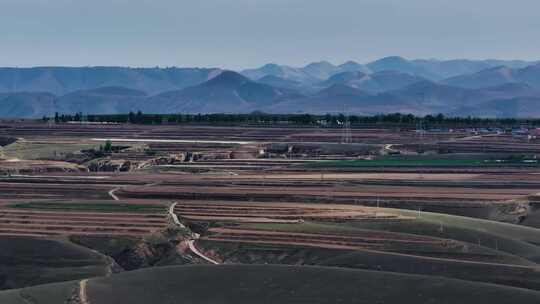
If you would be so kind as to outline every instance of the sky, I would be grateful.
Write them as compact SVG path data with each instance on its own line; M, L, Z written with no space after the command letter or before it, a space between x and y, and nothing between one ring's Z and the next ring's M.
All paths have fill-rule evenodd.
M470 59L515 59L540 60L540 0L261 0L0 0L0 66L83 66L104 65L145 67L160 66L219 67L232 69L253 68L269 62L299 66L310 62L325 60L338 64L351 59L363 63L386 56L399 55L407 58Z

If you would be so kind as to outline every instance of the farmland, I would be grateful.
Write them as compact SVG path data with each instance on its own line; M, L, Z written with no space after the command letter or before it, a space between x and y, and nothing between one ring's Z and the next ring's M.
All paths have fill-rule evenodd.
M0 239L9 249L3 259L7 265L13 255L21 259L20 266L0 267L1 289L19 288L0 293L0 297L18 303L20 295L43 295L34 303L52 303L53 299L39 284L70 281L49 286L65 299L76 300L82 287L92 303L110 303L105 298L143 301L143 296L127 295L127 286L148 276L159 278L174 273L176 279L168 283L194 287L202 274L240 276L245 271L256 271L253 284L265 277L272 277L269 287L282 282L300 288L286 278L294 274L313 281L312 286L319 284L314 273L356 282L342 285L352 298L377 286L356 290L357 285L386 280L400 284L413 281L439 295L447 294L433 286L454 286L456 301L466 303L500 294L523 297L523 303L538 301L540 288L540 169L536 160L540 152L540 140L500 134L472 135L465 130L416 132L412 129L373 125L350 130L351 142L342 143L343 129L277 125L222 125L50 124L34 121L2 121L0 127L0 192ZM65 258L51 276L13 275L20 269L25 270L35 264L54 264L54 255L34 256L26 249L34 242L49 252L77 250L78 258ZM317 293L306 289L302 299L319 297L322 304L328 291L323 288ZM409 299L426 300L411 289ZM388 293L386 298L369 298L373 301L386 301L394 296ZM177 297L190 297L180 287ZM193 279L187 284L183 268ZM108 286L117 286L112 295Z

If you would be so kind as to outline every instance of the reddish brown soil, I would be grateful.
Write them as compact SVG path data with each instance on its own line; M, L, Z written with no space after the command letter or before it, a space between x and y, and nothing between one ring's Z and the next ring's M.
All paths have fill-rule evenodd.
M248 243L301 246L338 249L367 250L379 250L383 251L388 250L392 251L392 247L397 245L397 247L414 244L430 250L446 250L454 245L455 241L420 236L399 234L395 233L388 233L377 231L360 231L354 235L339 235L335 234L280 232L264 230L249 230L225 228L213 228L209 229L209 235L202 238L204 240L225 242Z
M245 222L279 222L279 220L292 221L303 219L330 220L361 219L400 219L401 217L383 212L378 211L376 208L340 205L285 203L247 203L243 204L235 203L224 203L180 202L175 206L175 213L180 216L187 219L212 221L223 220L231 220Z
M165 228L168 223L166 214L122 213L79 212L69 211L50 211L22 210L1 208L0 211L0 234L5 235L37 235L41 236L58 235L140 235L152 233Z

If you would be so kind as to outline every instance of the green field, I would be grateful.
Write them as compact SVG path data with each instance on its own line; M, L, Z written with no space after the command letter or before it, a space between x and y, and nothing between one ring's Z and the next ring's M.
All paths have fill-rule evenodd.
M343 160L310 162L304 165L305 166L314 168L337 167L482 167L486 166L490 167L509 166L531 166L535 167L540 166L540 163L510 162L498 162L494 160L470 159L412 159L403 158L399 159L387 159L365 160Z
M387 271L403 273L440 276L480 282L492 283L536 290L540 290L540 273L537 269L537 264L540 260L540 230L522 226L458 216L395 209L381 208L381 212L405 216L403 220L355 220L340 222L325 222L309 221L299 224L249 223L239 224L236 228L250 230L263 230L296 233L351 235L370 235L368 231L372 231L375 236L379 230L403 236L410 235L419 235L450 241L449 245L440 248L422 245L387 243L379 249L336 250L287 245L276 245L271 251L263 250L267 244L247 244L231 242L200 241L199 245L207 251L216 251L226 262L259 263L266 261L279 264L297 264L300 260L303 264Z
M242 224L240 228L251 229L259 229L290 232L321 233L331 233L354 234L355 229L363 229L421 235L454 240L477 245L536 263L540 262L540 230L528 227L504 223L458 216L424 212L420 213L408 210L380 208L382 212L410 217L411 219L395 221L366 221L362 220L339 223L328 223L306 222L302 224Z
M4 147L3 148L4 157L9 158L15 158L27 160L45 159L52 160L59 159L59 158L68 154L76 153L82 150L99 148L99 143L52 143L54 144L43 142L30 142L21 140Z
M164 213L166 210L164 206L156 205L135 204L117 203L104 203L82 202L70 203L72 202L25 202L23 203L14 203L7 206L11 208L22 209L51 210L74 211L90 211L113 212L135 212L158 213Z
M57 142L35 141L19 140L1 148L1 150L5 158L16 158L26 160L65 160L66 156L74 154L81 154L81 151L94 149L98 151L103 142ZM132 143L124 144L123 142L123 146L129 147L130 150L142 150L147 146L142 143Z

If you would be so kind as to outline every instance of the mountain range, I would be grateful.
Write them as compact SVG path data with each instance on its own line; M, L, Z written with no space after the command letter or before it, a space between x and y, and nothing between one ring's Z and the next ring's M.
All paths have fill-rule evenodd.
M343 112L365 115L394 112L411 113L419 115L441 113L449 115L503 117L528 117L540 114L536 109L540 103L540 62L486 60L409 60L399 57L388 57L364 64L351 61L337 66L325 61L312 63L300 68L270 63L255 69L248 69L237 72L213 68L136 68L114 67L78 67L0 68L0 117L38 117L58 113L114 114L140 110L146 113L248 113L254 111L262 111L272 113L336 113Z
M220 73L221 69L179 68L136 68L114 67L37 67L35 68L0 68L0 92L47 92L57 95L62 95L81 90L96 89L94 88L116 86L139 90L152 94L170 90L180 89L198 84L214 77Z

